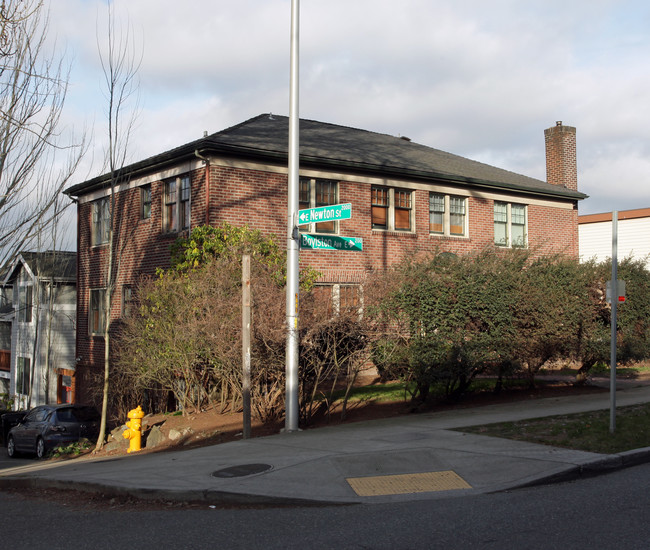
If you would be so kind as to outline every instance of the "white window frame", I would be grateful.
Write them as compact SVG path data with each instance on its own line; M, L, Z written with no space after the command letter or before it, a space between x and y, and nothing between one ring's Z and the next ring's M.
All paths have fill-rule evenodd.
M415 233L415 218L414 191L410 189L397 187L388 187L374 184L371 188L371 227L373 231L394 231L406 233ZM388 192L388 204L386 208L386 227L381 227L375 226L372 222L372 209L373 205L372 192L373 189L384 190ZM396 207L396 193L408 193L410 205L407 210L409 211L409 229L398 229L395 225L395 214L396 210L401 209Z
M337 283L332 285L332 310L335 315L340 315L342 306L341 301L341 288L352 288L356 289L358 301L356 309L360 318L363 314L363 286L359 284L347 283ZM352 310L349 306L348 309Z
M494 201L494 213L493 217L494 237L494 242L496 246L504 248L528 248L528 218L527 205L519 203L513 203L502 201ZM518 242L513 243L513 226L523 227L523 243ZM505 241L497 241L496 223L502 224L505 230ZM505 208L505 221L497 221L497 205ZM513 218L517 217L519 213L523 213L523 224L519 223L513 222ZM513 208L515 212L513 215Z
M18 306L17 317L17 322L28 324L32 323L34 318L34 287L32 283L19 283L18 288L18 298L17 302Z
M28 396L31 383L31 362L32 358L27 356L16 356L15 394L20 395ZM27 391L20 391L25 390Z
M130 285L122 285L122 308L121 314L123 318L128 317L132 314L133 302L134 298L133 291L133 287Z
M162 204L163 208L162 223L162 229L164 233L176 233L190 229L191 223L191 179L188 173L180 176L164 180L163 183ZM169 204L174 204L175 208L175 218L173 222L169 220L168 207ZM173 201L168 201L168 187L172 182L175 186L174 197ZM187 191L187 198L185 198L183 191Z
M91 202L92 214L91 240L92 246L99 246L108 243L110 228L110 197L107 196Z
M468 233L468 202L467 197L456 195L452 195L435 192L429 192L429 233L433 235L449 237L466 237ZM462 233L451 233L452 226L451 221L453 213L451 212L452 200L457 200L462 201L463 213ZM435 196L443 199L443 208L442 212L436 211L437 213L442 214L442 231L435 231L431 229L432 199Z
M309 182L309 201L301 200L305 197L299 196L299 209L316 208L322 206L330 206L330 204L321 204L318 200L318 185L328 184L334 187L334 192L335 196L331 204L338 204L339 196L339 181L320 178L300 177L300 194L302 191L302 186L305 182ZM299 231L305 233L328 234L339 235L339 222L335 220L331 220L326 222L304 224L299 226ZM325 231L321 228L327 224L332 224L333 230L329 231Z
M144 220L148 220L151 218L152 204L152 189L151 184L147 184L140 187L140 219L144 221Z
M106 288L95 288L89 290L88 317L88 331L90 336L103 336L105 323L105 298ZM96 324L94 313L96 310L98 313L98 319Z

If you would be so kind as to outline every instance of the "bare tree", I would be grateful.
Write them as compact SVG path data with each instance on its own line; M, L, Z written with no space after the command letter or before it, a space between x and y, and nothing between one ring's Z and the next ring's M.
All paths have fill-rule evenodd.
M85 151L84 139L75 145L61 126L61 116L67 91L68 71L61 58L47 54L45 48L48 26L47 14L42 0L5 0L0 5L0 265L6 264L18 251L27 249L34 244L40 228L54 222L56 216L55 201L74 173Z
M120 217L116 208L116 196L121 186L126 183L122 169L126 163L129 143L137 113L137 96L138 86L137 75L141 59L136 54L130 29L116 29L114 13L109 2L108 8L106 48L98 42L98 48L104 76L105 91L107 102L108 141L105 159L109 177L108 182L109 218L108 239L104 270L104 321L103 326L104 348L104 362L103 393L100 431L95 450L101 450L105 440L108 408L111 345L110 340L111 318L111 308L120 264L120 239L116 239L116 235L120 235ZM128 238L121 238L122 247L126 245ZM134 99L136 104L130 108Z

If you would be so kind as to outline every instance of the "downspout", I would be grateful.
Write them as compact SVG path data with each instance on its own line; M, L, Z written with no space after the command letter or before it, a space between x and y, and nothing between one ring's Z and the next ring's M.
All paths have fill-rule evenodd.
M209 158L202 155L197 148L195 151L195 156L203 161L205 165L205 191L206 195L205 204L205 225L209 225L210 223L210 162Z

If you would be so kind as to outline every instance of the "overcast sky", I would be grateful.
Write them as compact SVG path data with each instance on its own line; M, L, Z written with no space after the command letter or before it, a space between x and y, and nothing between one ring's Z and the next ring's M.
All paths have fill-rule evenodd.
M581 214L650 206L650 2L643 0L304 0L300 1L300 117L411 138L415 142L545 180L544 130L559 121L577 128L578 189L591 197L579 203ZM140 160L267 112L289 115L290 0L116 0L112 1L119 25L130 26L141 53L138 126L132 136L130 162ZM73 62L65 121L79 129L85 125L94 132L95 155L87 158L82 180L99 174L106 110L98 52L98 33L104 37L107 17L106 0L50 0L50 33Z

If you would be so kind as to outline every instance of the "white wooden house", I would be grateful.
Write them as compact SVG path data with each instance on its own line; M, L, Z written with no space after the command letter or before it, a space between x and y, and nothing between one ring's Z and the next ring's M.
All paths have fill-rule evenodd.
M76 272L76 252L49 252L24 252L18 255L6 271L2 284L5 300L0 306L0 365L1 391L6 390L13 398L15 408L25 408L47 403L68 402L72 393L71 385L75 367Z
M617 211L617 242L617 256L619 260L628 257L645 260L650 269L650 208ZM581 261L593 260L602 261L612 256L612 212L607 213L584 215L578 216L579 242L579 253Z

